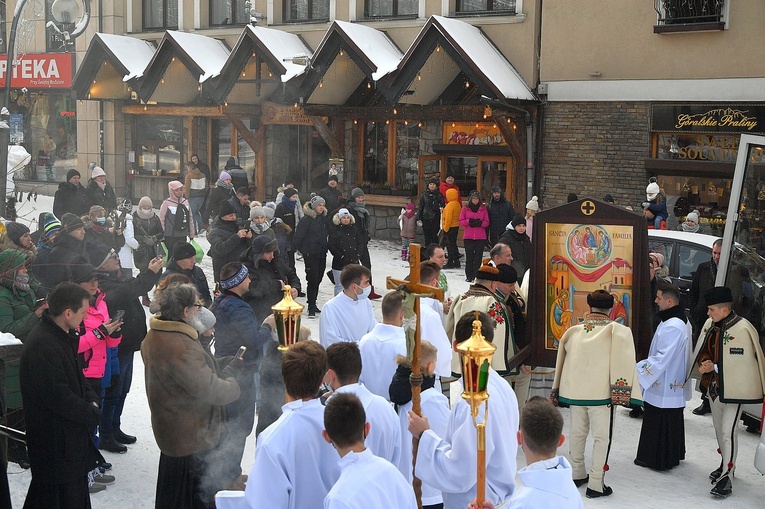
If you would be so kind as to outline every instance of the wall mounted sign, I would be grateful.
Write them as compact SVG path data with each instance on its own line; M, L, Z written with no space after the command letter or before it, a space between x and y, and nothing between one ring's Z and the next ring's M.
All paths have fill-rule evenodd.
M655 104L651 105L651 117L650 121L651 131L658 132L745 133L765 132L765 105L743 104Z
M52 53L50 54L27 54L22 56L18 63L14 66L11 84L11 88L71 88L73 73L73 55L69 53ZM5 86L6 68L7 62L6 55L0 55L0 87Z
M506 145L504 138L495 124L490 123L443 122L443 143L451 145L474 145L493 146Z
M312 123L302 107L280 105L272 102L264 102L261 107L262 109L261 123L265 125L273 124L286 125L312 125Z

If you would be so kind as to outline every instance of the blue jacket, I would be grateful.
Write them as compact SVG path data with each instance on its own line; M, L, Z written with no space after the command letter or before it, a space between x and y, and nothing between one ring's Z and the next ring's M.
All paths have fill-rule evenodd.
M235 355L241 346L248 347L243 360L246 367L255 365L262 355L263 347L271 338L271 328L267 325L261 325L257 318L251 306L235 293L228 291L223 291L215 300L211 308L217 319L215 327L215 357L220 358Z
M666 201L661 193L654 200L648 201L649 204L647 208L654 214L654 216L660 217L665 220L668 218L668 211Z

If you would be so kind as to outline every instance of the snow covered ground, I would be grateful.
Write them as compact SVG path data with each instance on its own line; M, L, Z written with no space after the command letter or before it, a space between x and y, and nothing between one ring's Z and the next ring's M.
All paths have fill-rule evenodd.
M606 507L633 508L712 508L724 503L711 497L708 474L719 465L711 416L695 416L690 411L700 403L697 393L685 411L687 459L678 467L668 472L656 472L633 465L642 420L630 418L626 409L616 409L613 442L608 463L610 467L605 482L615 490L612 496L593 500L584 498L585 487L580 488L586 508ZM118 479L106 491L92 495L92 506L97 509L136 509L153 507L159 451L154 440L145 393L141 355L136 353L135 371L130 394L127 399L122 421L124 431L138 437L137 443L129 446L126 454L103 453L114 466L110 473ZM733 493L727 503L749 508L762 507L765 496L765 479L753 468L753 458L758 436L744 432L743 426L740 431L740 448ZM374 280L378 293L383 293L385 275L404 277L409 265L400 260L400 243L373 240L370 246ZM8 473L14 507L21 509L32 474L11 462ZM37 201L24 201L17 207L20 221L29 224L35 222L39 212L52 210L52 198L40 196ZM468 288L462 269L447 270L452 295ZM248 441L242 464L244 472L248 472L254 460L254 433ZM319 292L319 305L332 297L332 285L325 278ZM306 319L302 322L317 336L319 319ZM206 256L202 266L211 275L211 260ZM372 301L377 317L381 318L380 301ZM563 410L565 422L564 433L568 431L569 411ZM525 464L523 454L519 449L518 458L519 469ZM304 280L303 263L298 261L298 275ZM558 452L566 456L569 448L565 443ZM207 250L207 239L201 238L199 244ZM459 397L452 390L452 398Z

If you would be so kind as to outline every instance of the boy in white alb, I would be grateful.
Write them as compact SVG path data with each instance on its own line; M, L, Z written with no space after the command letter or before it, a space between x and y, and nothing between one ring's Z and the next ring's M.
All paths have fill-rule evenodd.
M403 292L395 291L385 295L382 301L382 307L383 323L378 323L373 330L362 337L359 346L362 362L362 369L360 380L372 393L382 397L389 401L388 389L393 376L396 370L396 357L400 355L407 356L406 339L404 329L402 325L404 316L403 302L404 296Z
M341 458L338 464L341 470L340 477L324 500L324 509L387 509L391 508L404 509L415 509L417 505L412 488L397 469L390 463L376 456L363 443L370 429L361 401L355 395L346 393L333 396L328 402L324 414L324 429L322 433L323 438L334 447Z
M362 265L350 264L345 266L340 275L340 281L343 287L343 291L325 303L320 316L319 335L321 344L326 348L334 343L344 341L359 342L364 335L373 330L377 324L369 297L371 290L371 271Z

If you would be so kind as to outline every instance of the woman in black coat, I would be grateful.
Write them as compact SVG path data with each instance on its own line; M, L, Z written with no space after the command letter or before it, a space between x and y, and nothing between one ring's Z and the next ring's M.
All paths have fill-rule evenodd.
M432 243L438 243L437 235L440 228L441 218L441 211L445 205L443 195L438 191L438 179L430 179L424 192L420 196L417 208L417 219L422 222L423 231L425 239L424 245L428 245Z
M516 213L514 216L508 229L503 233L498 242L506 244L511 248L513 260L512 259L511 266L516 269L519 280L523 280L526 270L530 268L531 258L531 242L526 233L526 219L520 214Z
M329 249L333 256L332 267L333 280L335 285L334 291L334 295L340 293L343 289L340 283L340 273L345 266L352 263L359 263L359 255L362 242L362 234L355 226L355 219L348 209L342 208L333 216L332 221L333 225L330 229L329 240Z
M328 249L328 240L329 228L324 198L317 195L303 205L304 216L297 226L293 241L296 250L301 252L304 260L307 285L307 298L309 317L321 312L316 303L319 286L326 268L326 257Z

